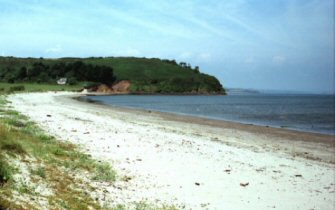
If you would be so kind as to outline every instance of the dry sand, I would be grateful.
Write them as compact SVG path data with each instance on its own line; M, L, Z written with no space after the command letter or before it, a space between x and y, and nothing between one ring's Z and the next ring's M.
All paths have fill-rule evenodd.
M100 190L100 201L112 206L116 204L126 204L136 201L144 201L157 204L161 203L176 204L179 208L194 209L305 209L335 209L335 155L334 136L320 135L270 128L171 115L145 111L141 111L119 108L109 108L101 105L85 103L72 99L75 93L53 93L33 93L12 95L8 98L15 109L28 116L50 134L62 140L78 144L82 150L97 159L110 162L118 173L118 179L114 184L96 183Z

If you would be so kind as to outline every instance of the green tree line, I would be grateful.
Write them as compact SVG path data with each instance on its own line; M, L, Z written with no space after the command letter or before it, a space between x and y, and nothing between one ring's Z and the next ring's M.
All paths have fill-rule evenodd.
M107 84L111 84L115 81L115 77L113 74L113 70L111 67L88 64L86 64L81 61L75 61L77 62L67 63L61 62L50 65L40 62L35 62L30 66L13 67L9 66L0 69L0 80L6 82L10 83L19 82L27 82L50 83L54 83L58 79L63 77L67 78L70 84L74 84L80 81L87 81Z

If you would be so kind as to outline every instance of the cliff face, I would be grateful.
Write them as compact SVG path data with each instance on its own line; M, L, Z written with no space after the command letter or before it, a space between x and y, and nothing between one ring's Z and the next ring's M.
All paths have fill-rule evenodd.
M124 81L117 82L112 85L112 90L117 93L129 93L129 89L128 91L130 84L130 82L126 80L122 80Z
M130 83L130 82L126 80L121 81L117 82L116 82L111 85L102 84L95 87L89 89L88 91L100 93L109 94L128 94L129 92L128 87L129 89Z

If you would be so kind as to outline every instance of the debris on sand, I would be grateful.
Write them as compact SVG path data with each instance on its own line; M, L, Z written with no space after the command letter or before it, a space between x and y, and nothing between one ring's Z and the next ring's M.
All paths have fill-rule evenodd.
M245 182L247 183L240 183L240 186L245 187L249 185L249 182Z

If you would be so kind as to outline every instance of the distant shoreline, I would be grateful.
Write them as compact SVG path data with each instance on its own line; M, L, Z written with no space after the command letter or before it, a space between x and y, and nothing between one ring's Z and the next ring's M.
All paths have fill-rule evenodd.
M120 93L116 93L110 92L112 93L96 92L89 92L84 94L87 96L105 96L124 95L154 95L161 96L159 95L166 96L226 96L229 94L225 93L188 93L190 92L181 93L175 92L177 93L168 93L146 92L134 92Z

